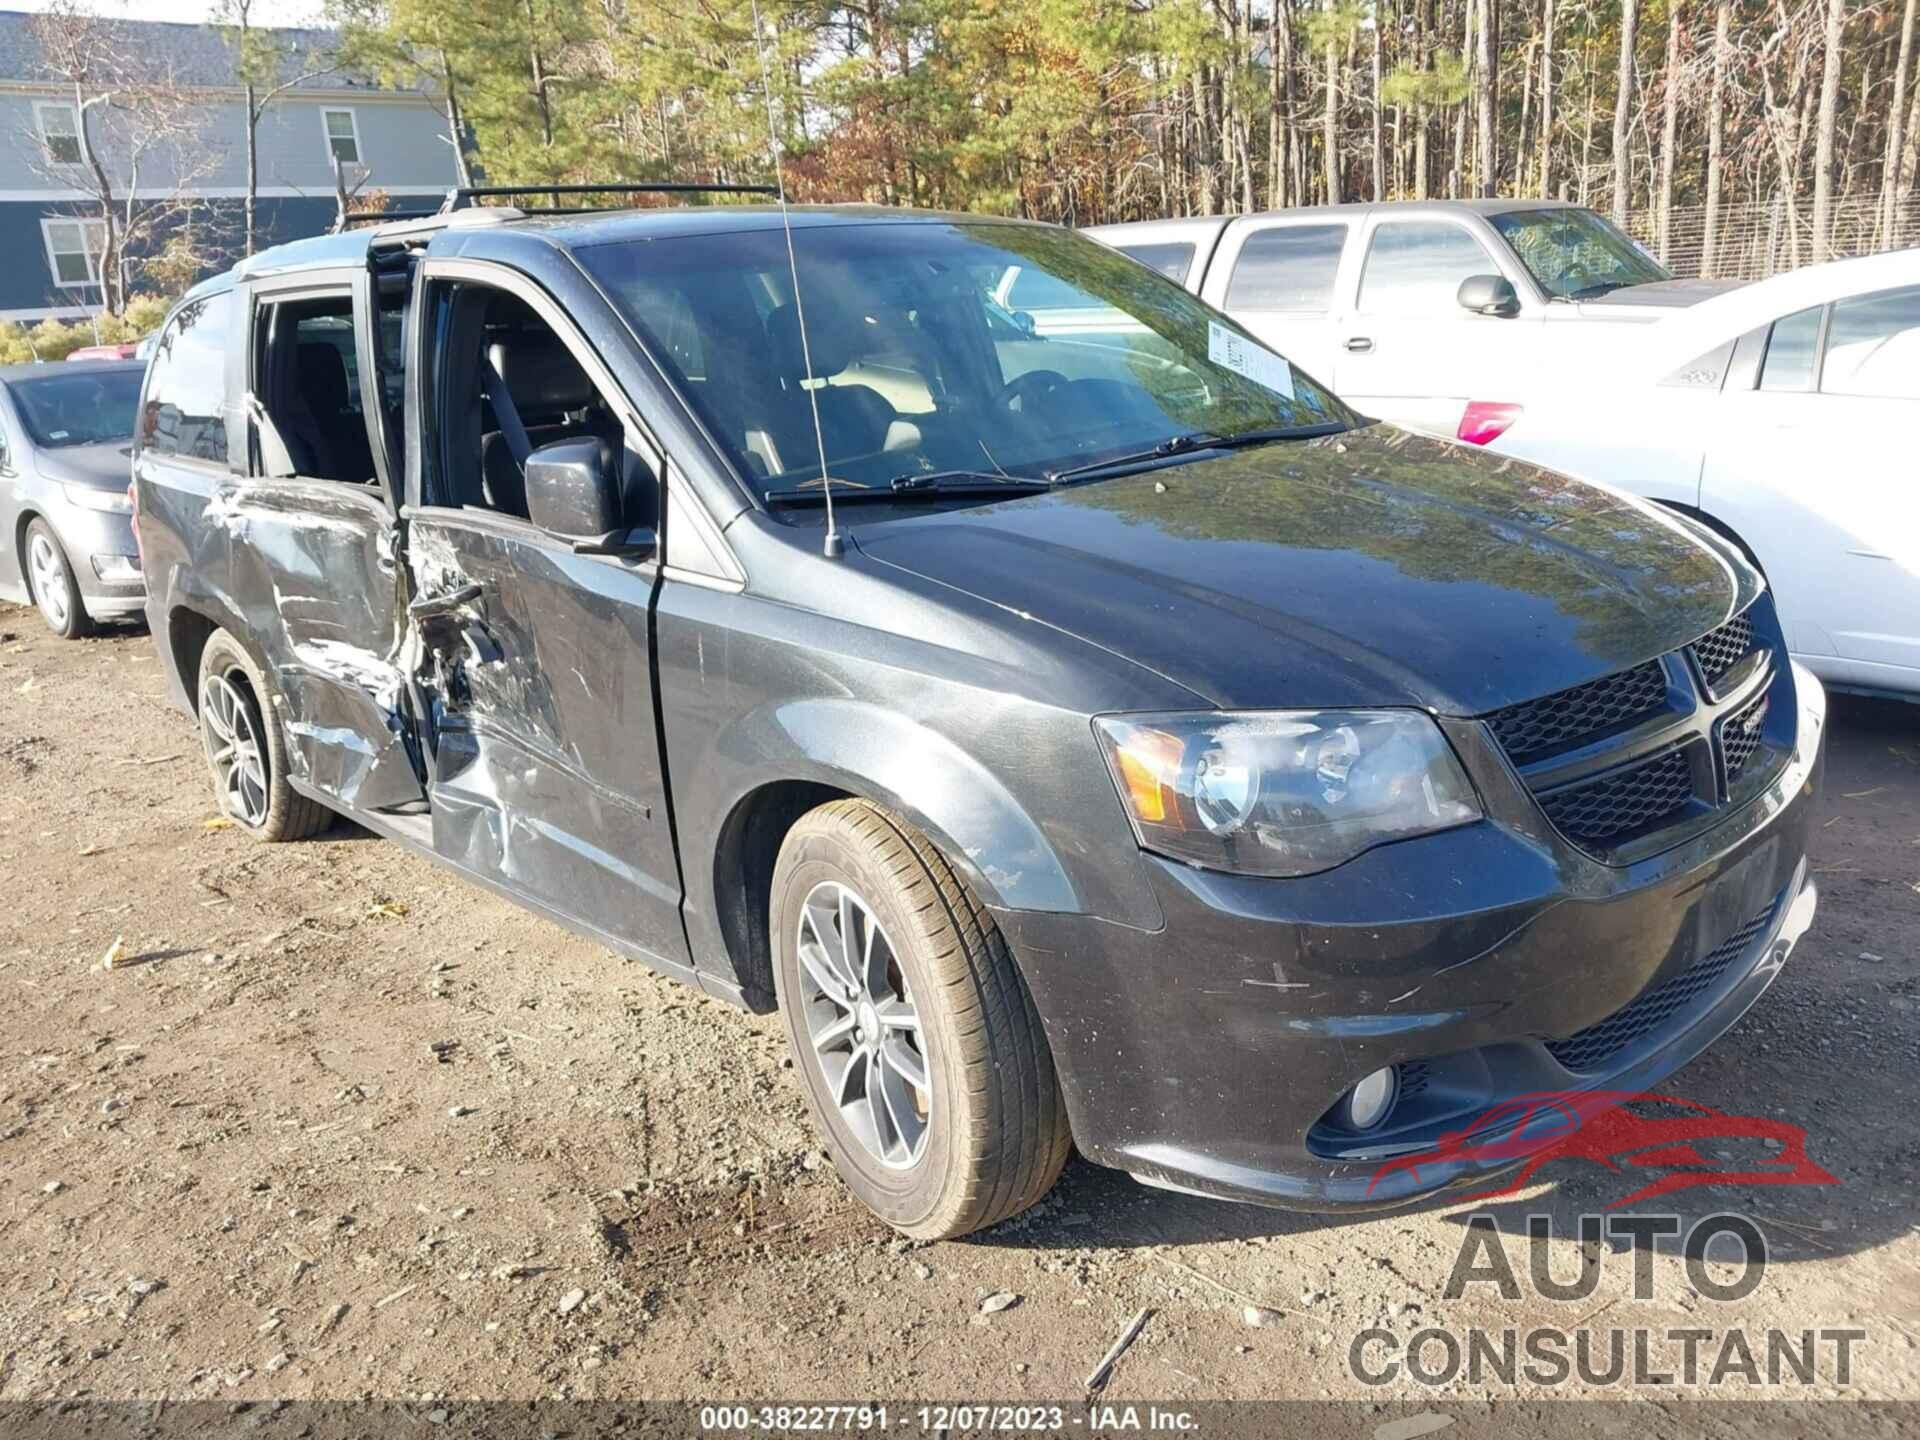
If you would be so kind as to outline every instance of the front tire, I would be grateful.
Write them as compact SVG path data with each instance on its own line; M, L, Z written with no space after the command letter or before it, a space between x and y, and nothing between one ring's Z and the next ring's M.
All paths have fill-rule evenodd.
M986 910L926 838L868 801L844 799L804 815L785 838L776 864L771 900L776 989L798 1072L837 1169L852 1192L890 1226L916 1239L952 1239L1028 1209L1053 1187L1072 1144L1060 1087L1040 1021L1008 948Z
M217 800L224 814L265 842L298 840L322 832L331 822L331 813L317 802L295 792L287 782L286 744L264 675L228 632L216 629L202 652L197 690L200 727Z
M62 639L78 639L94 633L95 625L85 607L73 569L57 536L44 519L36 518L28 525L24 538L25 572L33 600L49 629Z

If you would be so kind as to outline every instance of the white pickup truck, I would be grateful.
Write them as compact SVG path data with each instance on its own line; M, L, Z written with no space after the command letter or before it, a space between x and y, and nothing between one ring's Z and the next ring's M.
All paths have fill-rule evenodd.
M1727 288L1734 282L1680 280L1602 216L1582 207L1543 199L1354 204L1245 215L1091 227L1086 233L1161 271L1233 318L1361 411L1402 425L1483 443L1499 434L1530 399L1580 384L1581 375L1605 372L1644 324ZM1005 301L1017 313L1022 297L1016 276Z

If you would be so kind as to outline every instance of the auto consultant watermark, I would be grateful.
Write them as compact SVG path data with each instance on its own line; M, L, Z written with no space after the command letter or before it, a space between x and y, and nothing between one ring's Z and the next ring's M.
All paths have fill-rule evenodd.
M1696 1325L1594 1327L1578 1320L1568 1325L1449 1328L1431 1324L1404 1335L1383 1325L1355 1333L1348 1347L1348 1371L1367 1386L1384 1386L1407 1379L1424 1386L1483 1385L1685 1387L1846 1385L1852 1382L1857 1348L1868 1340L1865 1328L1825 1325L1794 1328ZM1572 1277L1556 1276L1551 1263L1554 1223L1551 1215L1529 1215L1525 1260L1517 1267L1492 1216L1472 1215L1442 1296L1452 1302L1480 1293L1515 1302L1528 1298L1588 1309L1602 1282L1609 1241L1629 1241L1632 1269L1631 1296L1642 1301L1657 1299L1656 1247L1661 1240L1680 1240L1688 1291L1717 1304L1735 1305L1761 1288L1768 1262L1765 1235L1750 1217L1732 1213L1716 1213L1691 1222L1671 1214L1616 1213L1579 1217L1581 1265Z
M1634 1092L1571 1092L1528 1095L1503 1103L1421 1150L1393 1157L1378 1168L1374 1184L1517 1168L1516 1176L1471 1198L1511 1195L1554 1159L1584 1158L1620 1175L1625 1194L1577 1222L1579 1264L1569 1276L1554 1270L1555 1219L1546 1213L1529 1215L1519 1264L1492 1214L1470 1215L1443 1299L1539 1300L1581 1310L1568 1325L1424 1327L1406 1333L1378 1324L1353 1334L1347 1356L1349 1372L1363 1384L1584 1386L1589 1387L1780 1387L1851 1384L1865 1328L1841 1326L1590 1325L1616 1302L1595 1306L1609 1258L1618 1254L1631 1266L1630 1298L1653 1302L1663 1275L1709 1304L1735 1306L1761 1289L1769 1262L1767 1240L1753 1217L1728 1211L1693 1219L1618 1207L1709 1184L1831 1185L1837 1178L1808 1157L1802 1128L1763 1117L1731 1115L1691 1101ZM1679 1250L1681 1268L1656 1266L1662 1247Z

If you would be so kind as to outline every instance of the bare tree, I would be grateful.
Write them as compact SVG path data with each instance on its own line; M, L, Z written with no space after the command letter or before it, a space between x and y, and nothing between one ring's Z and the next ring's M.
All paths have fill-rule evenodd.
M1900 195L1895 204L1904 204L1912 199L1915 191L1917 163L1920 162L1920 86L1916 86L1905 127L1906 137L1900 164Z
M1725 96L1728 59L1731 0L1717 0L1715 33L1708 124L1708 153L1702 251L1700 274L1709 278L1714 272L1722 196L1725 142Z
M1543 0L1543 23L1541 57L1541 89L1539 131L1539 191L1542 198L1551 198L1553 181L1554 99L1553 45L1554 41L1555 0Z
M1325 47L1326 89L1324 125L1326 204L1341 204L1341 164L1339 150L1339 62L1341 43L1334 37L1334 29L1330 24L1326 29Z
M75 0L61 0L28 22L38 52L39 78L59 83L73 112L74 132L70 154L34 132L19 137L29 166L50 183L82 192L75 219L82 225L81 254L97 258L103 307L116 316L125 309L137 268L164 241L181 250L170 232L193 233L187 223L201 203L190 192L218 160L204 136L204 114L182 85L131 39L127 30L115 21L81 11ZM98 249L89 242L84 226L99 225Z
M1378 202L1386 200L1385 157L1383 135L1382 66L1382 20L1376 4L1372 27L1370 112L1371 132L1372 199Z
M1683 19L1682 0L1669 0L1670 13L1664 77L1663 118L1656 224L1657 232L1656 247L1663 260L1670 260L1671 222L1681 74L1680 54Z
M1910 71L1916 20L1916 0L1906 0L1894 82L1893 96L1888 122L1887 141L1882 173L1882 243L1892 243L1901 194L1899 181L1905 145L1904 128L1908 77Z
M254 23L253 13L260 0L219 0L212 18L222 28L235 53L235 70L243 91L245 152L244 253L251 256L257 247L258 135L260 123L267 110L289 91L341 68L337 58L321 53L296 54L271 30Z
M1635 74L1635 49L1637 37L1638 0L1623 0L1620 27L1620 52L1612 138L1613 186L1612 216L1616 223L1624 228L1628 222L1631 176L1631 160L1629 141Z
M1499 11L1498 0L1478 0L1477 58L1475 84L1476 96L1478 192L1483 197L1494 196L1498 180L1497 137L1495 119L1498 84L1498 45Z
M1823 44L1822 77L1816 137L1815 186L1813 214L1812 260L1817 263L1827 258L1830 252L1831 210L1836 117L1841 75L1841 47L1846 14L1846 0L1828 0Z
M1808 117L1811 106L1810 66L1814 49L1801 22L1806 12L1790 12L1784 0L1774 0L1775 28L1758 49L1757 66L1762 85L1764 129L1772 145L1777 172L1777 192L1784 205L1787 227L1784 251L1789 266L1800 264L1799 184ZM1776 86L1773 72L1776 59L1784 54L1788 61L1788 82L1784 96Z

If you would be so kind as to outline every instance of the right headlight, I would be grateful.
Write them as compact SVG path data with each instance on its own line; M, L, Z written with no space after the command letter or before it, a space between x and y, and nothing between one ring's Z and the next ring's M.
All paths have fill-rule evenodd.
M1382 843L1471 823L1483 815L1474 791L1446 740L1430 717L1408 709L1125 715L1096 718L1094 725L1141 847L1207 868L1264 876L1298 876L1328 869Z

